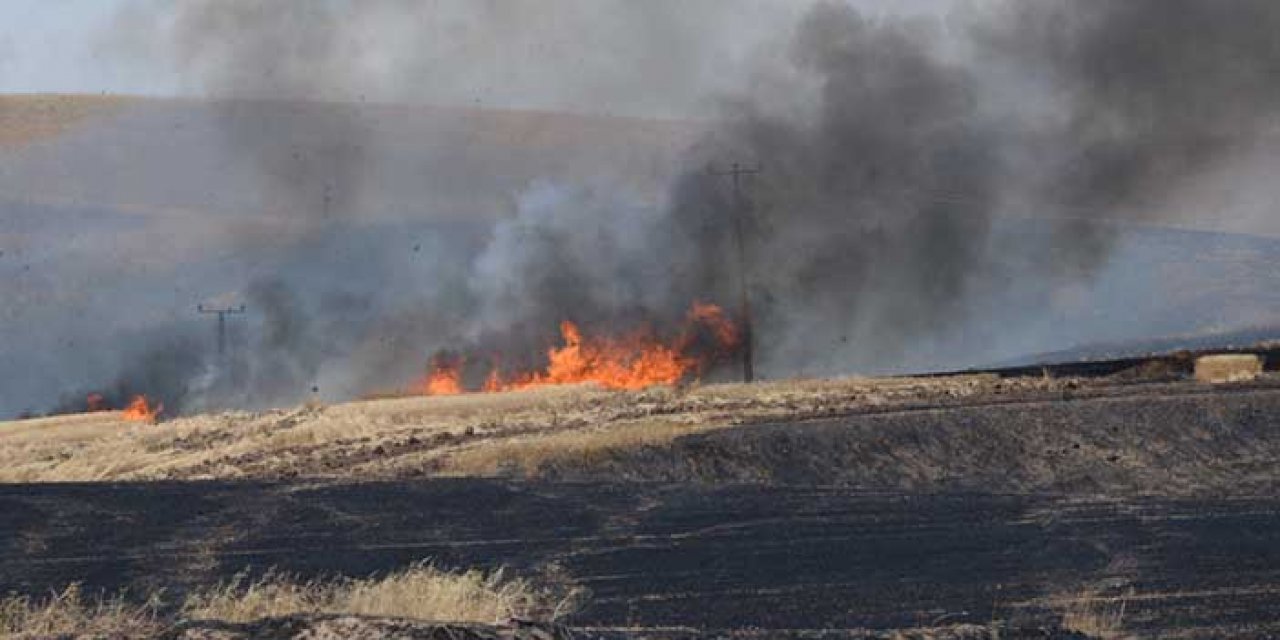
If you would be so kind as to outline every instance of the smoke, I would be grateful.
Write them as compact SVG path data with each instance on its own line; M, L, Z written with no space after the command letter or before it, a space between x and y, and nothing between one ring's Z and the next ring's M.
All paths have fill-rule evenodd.
M756 332L765 375L891 371L983 364L1025 326L1042 326L1058 299L1103 270L1122 225L1156 220L1201 178L1245 158L1280 106L1279 6L1268 0L1159 0L960 3L910 17L833 1L812 4L688 2L436 3L385 1L268 3L197 1L121 21L123 33L157 32L161 50L219 104L218 125L229 153L255 166L261 217L289 220L289 233L264 246L257 231L238 233L231 249L260 266L242 283L253 315L236 363L202 384L211 364L206 350L170 358L180 370L142 358L121 379L144 380L157 369L187 389L185 406L270 404L306 398L312 388L341 395L387 389L443 348L534 362L567 317L604 331L675 323L693 300L709 300L733 309L744 277L757 313ZM429 248L406 256L401 228L353 240L377 214L396 149L437 143L465 164L480 142L441 131L437 140L386 139L374 134L380 112L363 100L480 104L666 115L714 113L662 192L646 191L621 173L537 180L523 188L480 197L513 203L459 230L438 224L422 235ZM438 222L446 205L427 197L398 218ZM743 179L741 200L722 173L734 161L761 168ZM740 269L733 225L744 225L746 269ZM459 171L450 189L484 191Z
M310 232L337 216L348 215L359 200L366 176L368 132L356 108L336 106L325 110L301 109L282 101L348 98L345 89L357 70L346 56L345 10L333 3L268 3L234 1L185 3L166 32L179 66L199 77L206 92L233 100L221 103L221 122L233 154L256 163L263 184L262 210L315 222L303 228ZM259 101L266 99L283 102L264 106Z
M99 408L90 405L89 394L99 395L102 408L125 408L134 397L146 396L154 402L158 399L177 404L167 410L181 409L192 395L199 392L203 376L208 374L201 343L195 336L175 333L161 336L149 336L138 351L127 349L120 353L124 375L120 375L106 387L97 386L64 396L51 411L55 413L79 412ZM140 344L130 340L128 344Z
M1143 0L1084 7L1065 2L1045 3L1033 10L1026 6L1015 8L1010 29L988 35L993 55L1022 57L1039 71L1057 101L1068 111L1054 140L1054 165L1042 187L1055 204L1101 216L1117 207L1157 204L1175 189L1180 180L1203 171L1274 126L1274 108L1280 101L1280 85L1274 81L1280 68L1280 46L1272 36L1280 21L1280 10L1272 3L1255 0L1227 3Z
M668 313L673 304L700 297L731 301L737 278L749 279L767 371L782 375L806 372L888 371L976 364L997 346L998 334L974 344L972 324L1007 325L1032 316L1105 266L1119 223L1156 220L1190 183L1236 154L1268 126L1279 102L1280 47L1272 37L1280 9L1266 1L1233 3L1147 1L1120 3L1011 3L938 22L868 16L845 3L819 2L798 24L782 76L760 80L756 86L814 90L790 107L768 92L748 93L728 102L723 122L695 148L690 170L677 180L662 219L644 218L613 205L613 215L596 213L603 204L563 203L557 218L538 210L521 221L522 233L543 239L513 254L498 244L504 272L501 305L515 321L566 313L611 317L632 302L631 317ZM760 163L764 170L748 179L749 209L735 200L725 181L702 169L703 161ZM738 273L732 216L739 212L747 219L747 273ZM613 256L613 260L578 260L583 245ZM1005 308L983 309L998 299Z
M515 217L497 225L487 246L475 261L468 288L478 301L471 338L479 340L516 331L535 344L545 344L546 332L568 317L565 312L573 309L576 320L615 327L679 316L690 300L679 301L669 288L674 282L659 248L663 239L659 235L667 222L659 208L643 205L640 197L617 185L584 185L566 187L540 182L521 195Z
M985 241L1000 202L1002 130L982 109L971 70L941 60L926 44L934 33L914 23L884 23L863 17L845 5L820 4L802 21L791 50L795 70L817 81L817 103L811 118L769 116L747 101L710 143L716 156L761 163L764 170L747 184L752 198L749 273L760 312L763 353L787 366L819 364L823 353L857 358L847 364L857 367L876 366L902 352L902 341L948 325L973 276L988 268ZM695 173L686 177L671 213L693 256L706 246L717 259L697 265L703 281L725 282L733 278L728 214L736 208L724 198L724 186Z

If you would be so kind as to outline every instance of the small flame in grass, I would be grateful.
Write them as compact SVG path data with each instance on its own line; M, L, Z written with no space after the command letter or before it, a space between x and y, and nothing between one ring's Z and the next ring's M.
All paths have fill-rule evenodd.
M163 410L163 404L157 403L153 408L148 398L144 395L139 395L134 397L128 406L122 411L122 417L127 420L140 422L155 423L159 415Z
M496 364L487 377L483 387L483 391L489 393L502 392L506 386L502 379L500 372Z
M420 384L420 392L426 395L437 396L457 395L463 393L461 378L463 361L461 359L444 356L433 358L427 377Z

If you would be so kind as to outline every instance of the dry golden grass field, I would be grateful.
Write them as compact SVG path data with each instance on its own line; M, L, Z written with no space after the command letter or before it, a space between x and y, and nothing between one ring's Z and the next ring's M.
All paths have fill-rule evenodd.
M110 412L0 423L0 482L80 482L132 480L309 477L396 477L426 475L507 475L533 472L546 462L587 459L604 452L669 442L682 435L752 423L790 421L990 396L996 393L1048 391L1087 384L1083 381L1038 379L1003 381L993 376L964 376L941 379L844 379L694 386L676 389L656 387L642 392L609 392L590 387L554 387L510 393L374 400L327 406L312 405L258 413L234 412L176 418L156 424L129 422Z
M175 608L164 593L153 593L144 599L85 595L77 584L41 600L16 596L0 599L0 638L100 637L138 638L174 635L178 628L209 622L217 625L254 623L261 620L290 617L355 616L374 618L427 620L498 625L514 619L552 619L572 611L572 599L553 599L524 579L506 576L502 571L448 572L420 563L381 577L364 579L310 580L273 572L252 580L243 573L228 581L186 594ZM193 632L180 637L201 637Z

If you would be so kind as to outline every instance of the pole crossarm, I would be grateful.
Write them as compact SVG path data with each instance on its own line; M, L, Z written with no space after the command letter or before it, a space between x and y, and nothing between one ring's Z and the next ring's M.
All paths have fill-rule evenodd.
M197 312L201 314L212 315L216 315L218 324L217 331L217 348L219 359L225 355L227 342L226 323L227 316L243 314L246 312L246 307L243 303L237 307L209 307L202 304L197 304Z

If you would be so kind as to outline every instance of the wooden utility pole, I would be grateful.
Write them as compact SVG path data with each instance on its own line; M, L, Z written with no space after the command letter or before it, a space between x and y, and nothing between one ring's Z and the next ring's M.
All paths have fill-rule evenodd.
M217 351L220 362L224 359L227 345L227 339L226 320L228 316L242 314L247 310L243 303L238 307L225 307L217 308L207 307L200 303L197 307L198 313L204 314L217 315Z
M744 219L746 215L746 200L743 195L742 181L744 177L759 174L763 171L761 165L747 166L734 162L727 171L718 171L713 168L709 172L715 176L727 176L731 178L734 203L733 226L737 252L740 313L742 326L742 351L743 381L749 383L754 381L753 329L749 292L749 279L744 232Z

